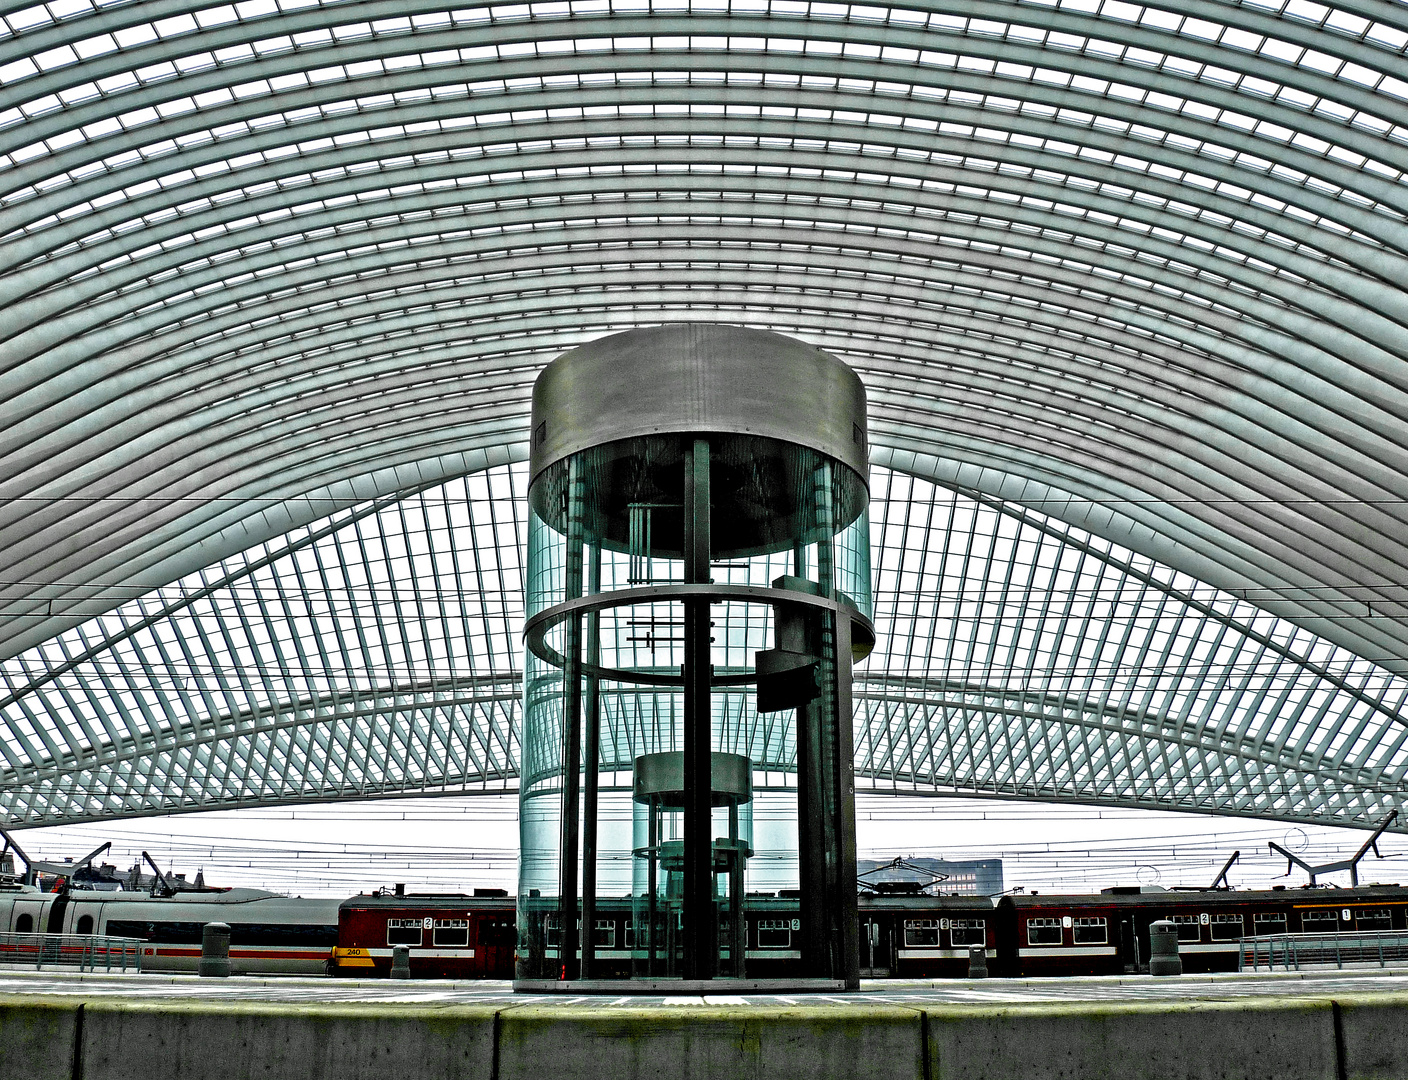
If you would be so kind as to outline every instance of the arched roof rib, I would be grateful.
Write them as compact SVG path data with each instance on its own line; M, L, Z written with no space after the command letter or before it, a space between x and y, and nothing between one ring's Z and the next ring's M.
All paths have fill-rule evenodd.
M1362 466L1363 472L1371 472L1370 468L1366 466ZM1356 475L1359 475L1359 470L1356 470ZM32 521L30 523L32 526Z
M1370 282L1369 286L1365 286L1371 291L1371 284ZM1062 222L1062 224L1067 224L1067 222Z
M289 144L354 133L368 139L368 120L383 120L382 133L359 148L363 154L393 140L402 118L410 125L434 123L457 129L474 122L486 136L532 120L535 109L568 110L560 119L570 124L573 111L605 104L669 109L733 107L853 112L881 117L881 132L901 116L910 126L883 138L914 137L914 126L981 103L980 124L1048 140L1062 134L1091 140L1095 151L1112 144L1133 161L1147 155L1170 172L1230 169L1249 191L1291 194L1313 180L1311 193L1287 202L1294 208L1302 197L1324 206L1315 189L1330 197L1326 210L1355 220L1357 210L1401 220L1403 202L1396 169L1387 177L1195 117L1150 115L1140 107L1067 89L1033 88L1032 100L1018 102L998 92L1014 88L990 77L956 76L968 90L911 85L915 97L864 89L881 71L881 64L853 64L854 73L832 71L824 78L757 64L729 74L743 85L711 85L706 62L724 57L687 55L697 65L696 81L669 80L643 57L636 58L638 78L612 92L586 78L565 79L560 86L541 74L527 87L476 89L429 104L415 95L429 87L402 73L392 94L348 101L343 84L321 87L302 108L267 116L251 102L229 107L228 115L185 114L159 123L145 155L133 154L144 145L139 127L110 149L111 138L84 143L12 168L4 190L21 200L5 209L5 219L15 224L44 219L43 211L85 205L88 193L101 197L194 163L228 161L219 144L248 140L246 154L281 150ZM745 133L769 116L729 118L729 131ZM204 137L210 120L239 129L218 142ZM853 119L840 118L829 138L855 130ZM1378 146L1401 158L1399 146L1381 139ZM1204 197L1192 186L1181 189L1184 200ZM1277 162L1249 153L1253 150L1276 153ZM1354 195L1349 206L1340 207L1336 195ZM1061 165L1061 157L1046 155L1045 166ZM704 92L717 99L711 106L700 103ZM12 133L29 137L28 122ZM530 114L510 122L506 112ZM25 181L41 184L37 193ZM1169 121L1155 126L1138 121Z
M1 749L0 790L11 819L24 823L393 793L507 790L516 783L519 682L515 626L522 616L521 539L523 468L498 466L459 480L364 504L90 622L6 663L0 711L15 737ZM1369 824L1402 800L1408 733L1399 716L1408 684L1257 609L1040 514L876 469L876 573L885 635L860 674L857 767L870 790L1022 795ZM751 716L743 726L759 764L789 767L792 738ZM609 701L610 746L632 753L629 691ZM607 626L608 647L619 649L632 630Z
M1333 330L1358 333L1368 345L1398 353L1404 350L1404 330L1397 320L1361 310L1353 298L1395 315L1403 305L1400 295L1380 283L1250 239L1227 238L1225 231L1108 197L1077 191L1063 195L1059 214L1039 205L994 206L972 196L949 194L945 211L952 222L967 214L1000 222L1003 229L1029 231L1019 244L1035 256L1050 255L1053 244L1040 239L1055 232L1077 237L1083 246L1127 247L1132 230L1169 232L1168 225L1179 224L1187 241L1222 241L1222 256L1210 255L1155 236L1146 236L1135 260L1154 271L1170 264L1212 276L1248 294L1240 300L1245 316L1263 322L1284 321L1289 331L1313 342L1330 340ZM342 185L327 181L328 199L358 199L352 204L224 234L233 219L248 223L261 211L275 212L288 196L274 193L244 204L148 227L142 237L152 246L169 236L181 238L202 227L221 234L191 245L177 245L160 257L88 275L71 293L51 288L14 303L15 331L30 326L32 341L19 335L11 347L18 360L66 330L46 328L46 322L84 305L143 305L142 289L160 297L159 283L177 268L202 269L206 279L220 280L222 258L247 252L257 272L261 263L277 265L278 246L296 236L358 221L369 205L384 199L389 214L401 213L406 198L387 198L383 175L351 177ZM587 177L575 176L558 181L493 179L501 200L559 198L566 203L557 213L570 213L572 199L637 195L648 188L647 178L608 174ZM826 179L726 176L721 178L723 200L749 198L784 200L774 211L782 215L793 205L826 198ZM733 164L740 169L787 169L787 156L763 151L716 152L722 161L710 163L704 147L696 147L690 172L685 153L678 174L666 166L653 182L663 200L678 196L703 167ZM846 216L896 230L909 215L908 231L930 223L914 216L934 213L923 193L887 187L873 193L882 205L868 212L852 208ZM104 265L128 241L120 237L42 265L52 284ZM1050 185L1008 177L994 180L990 193L1008 192L1030 204ZM613 156L596 149L553 155L560 165L600 162ZM942 168L914 165L892 171L931 184L944 181ZM104 308L67 315L73 333L102 321ZM513 216L523 225L551 222L552 207L540 206ZM416 202L454 206L467 192L426 192ZM651 153L637 147L622 154L624 168L651 161ZM9 276L16 297L26 296L26 283L22 274ZM1392 365L1380 360L1376 374L1392 373ZM1197 292L1201 282L1196 276L1183 287ZM1399 260L1385 259L1386 269L1398 268ZM1117 225L1106 222L1118 212L1124 217ZM961 170L952 169L953 183L961 180ZM1312 309L1323 316L1319 321L1305 314ZM655 167L665 153L655 148ZM423 185L426 170L415 170ZM1375 354L1365 351L1365 367ZM1239 265L1228 253L1247 261ZM484 172L498 164L488 160Z
M851 361L870 389L875 464L936 480L974 510L1043 534L1046 549L1117 573L1214 654L1232 640L1253 674L1155 650L1134 626L1042 588L1036 570L997 618L1079 621L1080 648L1114 649L1151 681L1030 666L1016 689L984 622L952 618L949 633L876 670L860 697L866 731L911 732L904 758L857 762L870 784L1158 804L1361 824L1396 802L1408 621L1404 592L1408 391L1407 5L1392 3L1138 6L1112 0L859 7L770 0L444 7L422 3L61 3L42 9L0 3L0 401L0 641L23 745L0 789L28 791L23 821L430 788L439 783L510 786L512 661L454 672L432 693L413 674L361 682L344 695L243 669L250 652L181 640L184 631L240 637L230 612L184 623L173 609L150 623L153 686L114 682L101 665L45 676L63 657L121 653L103 613L295 536L350 508L505 468L523 455L528 387L543 361L588 338L651 322L718 318L800 335ZM233 685L182 695L160 673L200 654ZM1134 565L1141 557L1220 591L1214 605ZM341 669L334 652L303 652L287 640L286 671ZM328 771L329 746L357 744L361 773ZM508 724L494 752L471 750L487 725ZM200 796L161 794L178 776Z
M1336 165L1328 160L1308 154L1291 151L1279 156L1291 164L1304 166L1308 171L1306 175L1314 175L1318 172L1327 173L1342 181L1363 183L1377 194L1386 195L1401 202L1401 192L1394 191L1396 184L1353 169ZM204 131L202 123L208 119L200 113L179 119L185 122L179 127L175 127L169 132L164 131L160 134L178 136ZM504 97L515 99L514 104L522 103L530 108L538 104L529 93L520 90L508 95L484 95L489 100L478 104L488 104L502 109ZM1186 122L1179 118L1174 118L1182 126L1191 123L1190 134L1195 135L1203 134L1236 136L1238 132L1209 124L1196 122ZM69 156L75 158L74 164L81 165L86 161L92 162L94 150L102 147L105 140L100 140L65 151ZM692 98L698 100L699 88L695 86L693 94L686 95L677 86L672 96L667 86L648 97L640 92L644 88L636 87L636 94L643 101L661 97L666 99L660 104L668 104L670 96ZM1073 103L1095 104L1087 95L1063 91L1060 97L1055 99L1059 105L1069 106ZM48 164L46 158L39 158L39 164L31 163L28 169L35 174L35 180L51 174L52 165ZM906 114L912 109L919 114L917 118L922 118L924 111L922 101L911 105L896 96L895 104L904 104ZM334 90L345 93L342 86L325 88L324 97L327 103L338 103L340 93L330 93ZM884 102L884 95L865 95L868 100L870 111L876 111L875 106ZM122 173L120 169L112 173L106 178L108 186L120 181ZM230 120L249 120L257 114L247 112L230 116ZM813 92L807 96L813 99L816 104L821 104L827 96ZM1126 138L1126 152L1138 148L1138 139L1130 140ZM22 165L19 170L8 170L13 174L17 174L11 184L22 178L22 174L26 167ZM831 97L831 104L843 106L848 103L844 99L845 95L840 95L841 100ZM194 147L188 151L183 149L181 155L183 159L189 154L199 154L199 147ZM768 87L774 96L785 92L785 88ZM270 136L278 133L265 130L263 142L267 143L271 142ZM7 211L7 216L18 211L23 212L24 205L22 201L15 209ZM553 95L547 94L542 106L549 107L554 103L550 100ZM42 201L53 205L57 200L51 195ZM989 92L994 88L992 79L984 81ZM1246 169L1248 181L1255 178L1255 172ZM1167 153L1167 148L1163 148L1154 143L1152 149ZM20 127L27 137L30 124L25 124ZM453 108L454 103L446 103L440 110L442 114L446 108ZM74 185L76 195L81 193L83 184ZM342 127L347 128L349 117L342 117ZM293 131L298 132L304 125L294 125ZM1117 102L1103 102L1102 104L1118 106ZM102 195L102 186L98 185L98 194ZM849 97L857 98L863 95L853 94ZM227 118L215 117L210 119L222 120ZM1059 130L1062 125L1051 125ZM1064 127L1068 129L1073 125L1068 124ZM179 121L171 121L174 126ZM308 132L316 138L316 133ZM1134 146L1127 145L1132 141Z
M1388 654L1394 649L1389 635L1376 636L1372 608L1362 593L1339 605L1301 583L1282 581L1272 585L1255 536L1244 542L1217 532L1206 521L1184 511L1177 503L1151 504L1143 492L1107 477L1092 485L1080 470L1057 458L993 453L986 439L957 440L956 458L939 457L920 448L882 451L875 460L940 484L1000 497L1052 512L1074 525L1107 537L1121 537L1133 548L1273 613L1289 614L1298 624L1328 640L1341 640L1346 620L1352 623L1373 648ZM1264 583L1250 588L1250 580Z
M428 103L414 97L373 108L340 111L327 106L293 126L281 115L239 134L249 160L232 170L219 142L210 139L180 146L177 174L172 175L174 145L157 143L149 156L97 158L78 182L47 185L40 193L22 197L3 212L9 227L20 227L98 198L104 204L77 218L43 226L44 231L16 247L61 241L150 210L167 210L169 201L158 192L141 199L131 189L154 181L179 182L195 198L228 189L232 177L268 179L304 161L327 168L362 163L394 139L401 169L415 155L455 150L463 160L477 143L531 155L552 135L611 139L659 135L659 119L630 109L631 105L681 111L696 103L701 88L670 81L609 88L579 79L504 92L485 91ZM984 157L995 155L1076 175L1092 171L1109 181L1109 159L1077 157L1068 143L1054 162L1043 145L1077 127L1083 147L1119 156L1118 168L1144 178L1139 183L1182 202L1222 204L1230 216L1268 214L1283 227L1308 227L1278 212L1311 207L1310 224L1322 217L1353 231L1362 240L1402 234L1398 221L1382 222L1386 214L1304 186L1308 176L1264 160L1230 161L1238 152L1212 144L1219 156L1200 153L1200 140L1156 140L1158 129L1131 129L1114 118L1092 126L1098 115L1064 113L989 95L940 92L903 101L906 125L857 125L857 121L817 118L840 106L863 117L885 100L844 85L820 89L821 80L783 84L754 73L746 82L706 86L719 109L671 116L672 135L808 137L824 142L846 132L915 152ZM1291 160L1348 182L1363 180L1377 194L1396 197L1393 184L1311 155L1290 154ZM1195 120L1180 121L1192 135L1240 138L1240 133ZM977 140L939 130L938 122L1005 133L1001 139L971 131ZM1341 240L1333 231L1313 230L1317 243L1335 245ZM382 125L368 136L365 113L381 112ZM297 157L289 160L289 131L302 137ZM533 105L520 116L506 115L505 103ZM1233 195L1223 186L1235 179L1252 187ZM973 80L974 91L991 90L991 80ZM737 112L768 107L768 114L737 116ZM1185 186L1179 176L1191 172L1199 185ZM108 206L112 195L123 192L126 202ZM848 148L827 146L826 154L845 154ZM551 122L533 114L539 109L552 111ZM199 170L194 178L179 176L187 169ZM625 114L601 114L625 105Z
M444 4L403 6L356 4L271 16L99 54L23 78L25 35L0 44L0 58L13 62L0 104L34 117L57 105L82 110L104 90L103 81L142 72L145 91L127 101L138 108L171 100L171 83L195 95L229 88L231 68L254 80L304 75L410 55L427 68L474 61L486 66L520 55L524 46L545 41L582 56L603 48L605 39L628 38L627 48L644 49L642 38L730 38L732 54L766 50L845 55L843 50L922 67L926 54L964 54L1010 67L1063 68L1062 56L1080 56L1080 76L1140 86L1153 75L1171 75L1207 106L1219 108L1291 89L1389 123L1397 122L1388 99L1373 92L1403 52L1275 20L1259 53L1196 37L1036 5L978 4L929 7L922 5L868 9L889 18L790 17L779 13L662 10L647 14L628 8L616 14L491 18L491 5L457 10L458 24L412 30L409 15L420 11L444 15ZM347 26L338 16L376 18L378 6L405 30L375 33L364 23ZM1294 65L1269 53L1304 50L1306 41L1318 67ZM293 43L301 23L323 40ZM1337 60L1353 78L1336 78L1324 66ZM1206 12L1235 10L1221 4L1205 4ZM1266 23L1244 7L1235 15ZM1168 79L1144 89L1168 91ZM262 30L283 30L270 39Z

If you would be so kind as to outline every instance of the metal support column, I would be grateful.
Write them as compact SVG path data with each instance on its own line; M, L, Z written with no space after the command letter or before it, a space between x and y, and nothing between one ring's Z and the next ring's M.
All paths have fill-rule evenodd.
M824 835L824 785L820 732L821 705L819 701L812 701L798 708L796 716L799 888L800 948L803 974L808 977L829 977L829 927L831 923L822 844Z
M729 805L729 837L730 841L729 894L730 929L729 947L730 953L730 974L737 979L746 977L745 867L740 840L738 803L734 802Z
M594 674L586 674L583 680L585 694L583 746L582 895L581 978L587 979L595 976L595 908L597 885L597 858L599 767L600 757L600 679ZM594 671L600 663L600 612L591 612L586 617L586 656L589 667ZM587 590L590 595L600 592L602 550L598 542L592 545L588 573Z
M651 855L648 861L647 900L648 965L647 974L653 977L660 974L658 958L660 936L657 932L657 902L659 847L661 840L660 820L661 814L658 804L652 803L648 808L648 845ZM637 944L640 939L640 927L636 928Z
M851 990L859 987L858 910L856 891L856 842L855 837L851 627L849 619L833 613L823 617L820 672L823 691L818 701L826 718L820 728L825 744L821 750L825 792L825 850L835 860L825 867L829 947L829 977L843 979ZM828 461L817 469L815 513L820 538L817 545L818 579L825 596L836 599L835 504L835 470Z
M852 630L849 618L829 616L833 621L835 694L838 721L834 726L835 736L831 767L837 860L832 884L834 899L833 911L839 924L839 951L832 977L844 979L847 989L859 990L859 961L856 847L852 685Z
M582 615L573 615L565 622L564 713L564 731L560 900L561 939L560 974L565 979L577 978L579 941L578 916L579 829L582 717ZM567 600L578 598L582 593L584 536L584 483L575 460L570 466L567 488L565 594Z
M683 868L684 978L709 979L716 974L717 949L712 881L712 809L710 604L706 598L684 600L684 756L683 771L684 821ZM710 542L710 445L706 438L692 438L686 445L684 459L683 538L684 581L688 584L709 583Z

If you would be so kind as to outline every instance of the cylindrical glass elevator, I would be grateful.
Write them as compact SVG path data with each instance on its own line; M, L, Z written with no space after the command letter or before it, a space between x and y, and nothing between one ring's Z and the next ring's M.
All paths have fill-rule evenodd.
M572 350L545 369L534 387L520 821L518 986L537 989L546 980L768 978L854 984L858 981L850 681L852 664L873 646L868 542L865 398L859 379L844 364L818 349L775 334L714 324L684 324L623 333Z

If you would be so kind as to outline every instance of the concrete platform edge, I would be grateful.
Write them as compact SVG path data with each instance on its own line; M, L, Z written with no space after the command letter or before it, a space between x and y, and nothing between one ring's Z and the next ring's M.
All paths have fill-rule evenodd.
M591 1077L721 1080L725 1078L940 1080L1300 1080L1408 1080L1408 992L1172 1003L1104 1003L908 1006L884 1004L626 1006L608 1009L568 1004L476 1004L416 1005L81 999L23 994L0 997L0 1080L149 1080L154 1070L188 1080L249 1080L292 1076L305 1080L381 1080L390 1075L432 1080L569 1080Z
M648 995L702 997L710 995L838 993L847 990L844 981L824 979L728 979L710 980L595 979L591 980L516 980L511 984L515 993L542 995L588 995L605 996Z

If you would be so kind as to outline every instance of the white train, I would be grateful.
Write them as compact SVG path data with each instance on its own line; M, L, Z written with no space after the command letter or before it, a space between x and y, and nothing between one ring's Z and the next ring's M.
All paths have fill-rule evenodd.
M230 960L233 973L324 974L337 942L339 900L289 897L255 889L236 888L220 891L179 891L171 897L155 897L145 892L74 890L64 893L45 893L26 885L0 885L0 933L45 933L141 938L143 971L195 972L198 967L203 926L213 921L231 926Z

